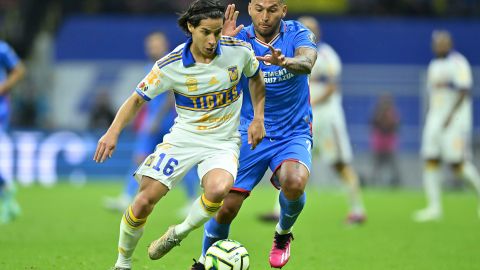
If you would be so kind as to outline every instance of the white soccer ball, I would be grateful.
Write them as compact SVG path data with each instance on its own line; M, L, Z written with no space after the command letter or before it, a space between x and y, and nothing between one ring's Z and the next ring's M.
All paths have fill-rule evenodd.
M249 270L249 256L248 252L244 246L235 240L226 239L224 240L220 240L214 243L207 251L205 257L205 270Z

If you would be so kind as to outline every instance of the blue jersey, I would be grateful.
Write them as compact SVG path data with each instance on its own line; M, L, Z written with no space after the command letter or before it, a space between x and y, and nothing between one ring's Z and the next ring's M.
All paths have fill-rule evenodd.
M306 74L293 74L285 68L260 62L260 67L264 74L266 89L265 118L265 125L267 137L274 138L283 138L306 134L311 136L311 129L312 115L310 102L309 85L309 76ZM269 43L274 47L281 50L286 57L294 57L296 49L303 47L308 47L316 50L316 45L314 41L313 35L310 31L297 21L285 21L281 20L280 33ZM254 51L256 56L264 56L272 53L265 43L256 38L253 24L244 28L236 37L250 43ZM247 131L250 123L253 118L253 109L250 96L249 91L244 91L243 108L242 106L240 129L242 133ZM248 89L248 79L242 78L244 89Z
M8 72L15 68L19 61L18 57L10 46L4 41L0 41L0 85L7 79ZM6 128L8 122L9 108L8 99L7 95L0 95L0 131Z

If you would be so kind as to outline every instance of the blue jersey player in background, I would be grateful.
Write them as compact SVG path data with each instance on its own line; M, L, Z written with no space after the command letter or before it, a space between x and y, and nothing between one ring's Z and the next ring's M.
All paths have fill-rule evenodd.
M248 8L253 24L246 27L236 25L237 12L232 4L227 8L224 34L232 35L251 44L258 58L261 62L260 66L264 74L266 89L265 118L266 137L253 151L247 143L247 129L253 117L253 110L250 97L246 90L241 115L240 131L242 135L242 145L240 151L240 165L236 181L219 212L205 226L203 252L200 260L193 265L191 269L204 269L203 263L206 251L216 240L228 238L230 225L240 209L243 202L262 178L268 168L273 171L272 184L281 191L279 197L281 208L280 220L276 226L273 245L269 257L270 266L281 269L288 261L290 256L291 228L305 205L306 197L304 190L309 177L311 164L311 146L312 142L311 129L312 115L309 96L308 76L316 60L316 46L313 34L297 21L283 21L287 9L284 0L251 0Z
M149 154L153 152L157 144L162 142L164 135L168 133L177 115L175 109L175 103L173 95L169 93L165 93L158 96L146 104L136 121L138 127L133 151L134 161L128 175L123 192L117 197L109 197L105 198L105 208L112 210L123 211L129 206L136 194L139 186L137 181L133 178L133 172L138 166ZM162 32L156 31L150 33L145 39L145 52L151 62L147 66L148 72L155 61L163 57L168 51L168 40ZM187 173L182 183L184 185L188 201L178 214L183 217L187 215L193 201L198 197L197 193L199 181L195 168Z
M13 86L14 86L25 76L25 68L24 66L12 48L5 42L0 40L0 137L6 133L9 124L10 108L8 95ZM0 224L8 223L20 214L20 208L15 199L15 189L9 178L0 171ZM0 154L0 163L2 158Z

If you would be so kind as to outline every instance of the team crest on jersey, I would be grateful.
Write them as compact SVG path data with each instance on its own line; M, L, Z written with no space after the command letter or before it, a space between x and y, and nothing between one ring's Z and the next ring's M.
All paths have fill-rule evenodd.
M233 66L228 68L229 78L230 76L230 81L233 82L237 81L239 77L238 70L237 66Z
M191 76L186 76L186 80L185 84L189 92L197 91L198 89L198 81L195 77Z
M138 86L138 90L139 88L142 92L146 92L148 90L148 86L149 85L145 84L146 83L142 81Z

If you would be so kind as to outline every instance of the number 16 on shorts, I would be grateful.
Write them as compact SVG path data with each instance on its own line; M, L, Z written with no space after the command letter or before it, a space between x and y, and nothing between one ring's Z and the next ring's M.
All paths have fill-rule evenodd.
M169 176L172 175L175 170L175 167L179 164L178 160L172 157L167 157L167 154L163 153L154 153L149 156L146 161L144 165L150 167L158 172L162 172L165 176Z

